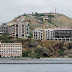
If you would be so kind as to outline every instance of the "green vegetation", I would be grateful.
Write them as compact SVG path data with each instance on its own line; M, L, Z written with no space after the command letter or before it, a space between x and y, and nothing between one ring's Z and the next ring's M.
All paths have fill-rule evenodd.
M22 52L22 56L25 57L30 57L31 53L30 51L25 51L27 52Z
M8 36L6 35L8 34L2 34L0 37L1 42L6 43L11 43L10 39L12 39L12 37Z
M44 16L44 14L43 13L39 14L40 13L35 12L35 16L42 17L40 16Z
M69 49L67 50L71 50L72 48L72 43L69 43L65 46Z
M33 33L30 33L30 38L33 38Z
M39 16L40 15L36 12L35 11L35 16Z
M52 19L52 18L56 17L53 15L48 15L48 18L50 19L44 19L46 20L50 23L53 24Z
M70 49L68 47L70 46L69 43L65 43L56 41L43 41L37 40L39 41L35 40L31 39L32 40L24 41L23 46L24 44L24 49L25 49L28 51L32 52L30 54L29 52L29 57L33 58L36 57L36 58L43 57L63 57L65 56L72 57L67 55L70 53L66 51ZM28 58L28 54L27 52L27 56ZM22 51L25 52L24 50ZM70 50L72 50L71 48ZM71 53L71 55L72 55L72 54Z
M37 48L36 47L35 52L38 57L48 57L48 53L46 49L42 48Z
M43 21L43 18L38 18L38 19Z
M38 15L40 16L45 16L43 13L41 14Z
M50 18L56 17L53 15L48 15L49 19Z
M63 56L64 55L64 51L63 50L59 50L59 56Z

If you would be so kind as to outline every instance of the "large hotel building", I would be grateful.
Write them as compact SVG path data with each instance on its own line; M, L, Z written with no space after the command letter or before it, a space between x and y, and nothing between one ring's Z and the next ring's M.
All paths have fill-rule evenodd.
M33 32L33 38L37 40L44 40L44 31L45 33L45 40L51 40L55 41L53 40L60 41L66 41L64 42L70 41L68 42L72 41L72 29L62 29L58 28L52 29L44 29L36 28Z
M3 57L17 57L15 56L21 57L22 55L22 44L20 43L1 43L0 41L0 56Z

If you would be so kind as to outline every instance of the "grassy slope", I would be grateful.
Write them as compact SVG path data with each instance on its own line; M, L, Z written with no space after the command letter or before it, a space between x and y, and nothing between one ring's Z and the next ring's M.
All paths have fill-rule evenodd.
M43 27L44 23L45 23L46 24L46 28L53 28L55 27L55 26L49 23L48 23L45 22L42 24L38 23L37 20L39 19L28 17L28 16L24 19L27 20L31 20L31 27L33 27L33 29L38 27L39 28L43 28ZM47 23L48 25L48 27L47 27Z
M56 15L55 18L52 19L54 24L56 24L58 27L63 28L72 28L72 19L64 15L58 14L60 15Z
M52 20L52 24L50 23L43 22L46 24L46 28L57 28L55 27L58 26L60 28L72 28L72 19L64 15L60 14L51 14L45 13L43 14L48 16L49 15L54 15L55 17L50 20ZM33 29L38 27L43 28L43 24L38 23L37 20L39 19L28 17L30 16L27 16L24 21L27 20L31 20L31 26ZM13 22L17 22L15 21L21 17L16 17L16 18L9 22L8 21L8 25L12 24ZM48 27L47 26L48 23ZM55 24L56 26L54 26Z

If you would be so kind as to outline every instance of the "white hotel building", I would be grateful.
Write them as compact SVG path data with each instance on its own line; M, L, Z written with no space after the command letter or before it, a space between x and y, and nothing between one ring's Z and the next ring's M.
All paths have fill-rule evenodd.
M0 41L0 56L3 57L17 57L15 56L21 57L22 55L22 44L20 43L1 43Z
M72 41L72 29L62 29L58 28L52 29L45 29L45 30L40 28L36 28L33 32L33 38L37 40L44 40L44 30L45 32L45 40L51 40L55 41L53 40L60 41L66 41L64 42L68 41L70 41L68 42Z

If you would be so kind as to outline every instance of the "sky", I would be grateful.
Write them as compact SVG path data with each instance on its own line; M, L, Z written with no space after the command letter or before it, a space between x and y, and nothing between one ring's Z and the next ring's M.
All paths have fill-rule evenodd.
M0 24L3 23L9 22L10 21L16 17L25 13L29 14L28 13L36 12L40 13L47 12L53 12L51 11L55 12L55 8L56 8L58 13L63 14L67 16L72 18L72 0L0 0Z

